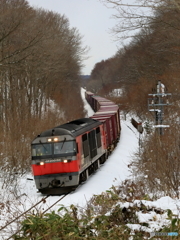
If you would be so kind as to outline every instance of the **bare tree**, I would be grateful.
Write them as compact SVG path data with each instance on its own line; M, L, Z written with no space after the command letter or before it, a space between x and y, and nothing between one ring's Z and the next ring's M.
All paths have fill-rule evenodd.
M174 9L178 9L179 11L180 7L179 0L152 0L148 1L144 0L133 0L129 1L125 0L99 0L102 2L108 7L113 8L116 10L116 14L113 15L114 18L118 20L116 25L112 30L116 35L118 40L122 40L122 41L129 38L132 39L137 33L143 29L149 28L149 24L153 22L157 24L157 12L161 13L161 14ZM165 21L158 19L159 23L160 21L164 23L165 26L169 25L169 23Z

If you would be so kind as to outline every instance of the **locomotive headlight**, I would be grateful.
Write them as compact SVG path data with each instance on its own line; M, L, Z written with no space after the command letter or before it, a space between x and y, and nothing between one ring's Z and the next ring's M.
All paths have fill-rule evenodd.
M48 138L47 141L50 142L55 142L59 141L58 137L53 137L55 138Z
M42 165L46 164L44 162L40 162L40 165L44 166Z
M73 161L70 159L65 159L64 158L63 163L67 163Z

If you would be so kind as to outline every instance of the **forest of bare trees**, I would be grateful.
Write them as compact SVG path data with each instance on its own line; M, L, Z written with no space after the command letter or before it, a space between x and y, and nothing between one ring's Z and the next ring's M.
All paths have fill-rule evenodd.
M166 87L166 91L172 93L171 105L165 109L163 117L166 123L170 124L170 128L165 131L163 136L159 136L155 130L143 141L141 151L137 153L137 158L135 157L132 164L133 170L136 176L138 175L141 182L145 183L150 192L163 192L172 196L179 197L180 172L179 171L180 166L179 155L179 117L180 111L179 107L180 95L180 19L180 0L157 0L145 1L141 0L128 2L123 0L101 0L108 6L115 8L118 12L115 16L117 23L113 31L117 37L118 41L131 38L129 44L123 47L112 57L95 64L91 73L91 77L87 84L87 88L96 93L109 98L119 104L121 110L125 113L132 112L143 122L154 122L154 114L148 112L148 95L154 92L159 79ZM111 94L114 88L121 89L122 93L120 97L112 99Z
M0 0L0 135L1 139L0 144L0 166L4 171L23 172L30 168L30 144L33 138L43 130L83 116L83 107L80 94L79 77L83 58L87 48L82 46L82 38L76 28L70 28L68 19L64 16L52 12L39 9L32 9L26 0ZM68 91L73 88L73 93L67 95ZM51 110L53 105L55 111Z

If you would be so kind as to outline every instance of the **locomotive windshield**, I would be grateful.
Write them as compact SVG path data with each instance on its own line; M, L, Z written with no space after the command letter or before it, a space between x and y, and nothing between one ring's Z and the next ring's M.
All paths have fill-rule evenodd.
M43 143L40 144L32 145L32 156L39 156L52 155L52 144L50 143L45 143L41 144Z
M55 156L57 154L68 153L72 153L76 152L76 148L75 141L62 141L64 142L60 142L54 143L54 152Z
M75 141L66 141L65 139L65 141L53 143L43 143L33 144L32 147L32 157L44 156L48 157L49 156L63 155L64 154L70 153L74 155L74 154L76 151L76 145Z

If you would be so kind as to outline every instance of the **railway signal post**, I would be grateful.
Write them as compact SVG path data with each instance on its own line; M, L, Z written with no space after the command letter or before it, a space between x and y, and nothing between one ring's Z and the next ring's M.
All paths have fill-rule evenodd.
M148 99L148 109L150 112L154 112L155 124L154 126L158 131L160 135L163 135L164 132L163 129L170 126L168 125L164 125L164 107L171 105L169 102L169 97L173 94L169 93L166 93L166 89L164 84L162 84L160 80L159 80L156 86L156 92L151 94L148 94L149 98Z

